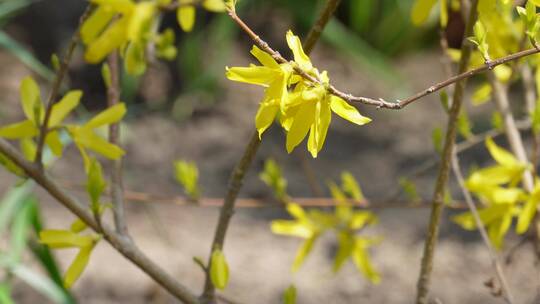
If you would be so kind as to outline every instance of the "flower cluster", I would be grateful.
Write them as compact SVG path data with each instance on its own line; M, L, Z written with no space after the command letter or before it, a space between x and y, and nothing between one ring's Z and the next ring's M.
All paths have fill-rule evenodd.
M230 80L263 86L266 90L255 119L255 123L260 137L277 117L287 133L286 148L289 153L302 142L309 132L307 148L315 159L323 147L331 120L331 111L354 124L363 125L372 120L362 115L355 108L342 99L328 92L329 78L326 71L321 72L313 66L309 57L305 54L299 38L289 31L286 36L287 43L294 56L294 61L280 64L270 55L254 45L250 53L263 65L252 65L248 67L237 67L227 68L227 76ZM308 81L294 71L296 66L311 76L318 80L318 82Z

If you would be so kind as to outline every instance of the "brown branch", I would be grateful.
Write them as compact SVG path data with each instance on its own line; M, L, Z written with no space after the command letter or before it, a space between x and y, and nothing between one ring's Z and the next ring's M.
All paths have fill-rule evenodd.
M114 223L116 232L127 237L128 231L125 217L124 200L123 169L123 158L111 161L111 183L110 194L113 206ZM120 75L119 68L118 51L114 51L109 55L108 64L110 72L110 83L107 89L108 106L112 107L119 103L120 95ZM120 145L120 123L116 123L109 126L109 142L118 146Z
M463 101L464 93L467 77L457 79L454 91L453 100L449 115L444 147L441 156L441 164L436 183L428 230L423 253L420 273L417 284L417 289L416 304L428 304L429 287L433 265L433 260L439 232L439 226L444 205L444 197L446 190L450 164L457 131L457 119L460 113ZM459 73L462 74L467 69L473 49L467 38L471 36L473 32L473 26L477 20L478 14L477 10L478 0L473 0L470 10L462 45L461 54L461 58L459 64Z
M452 158L452 166L454 174L462 191L466 203L469 208L482 239L488 251L493 267L498 278L502 289L505 300L509 304L513 304L513 297L507 282L502 266L496 253L490 241L477 209L470 192L468 190L465 185L465 181L460 168L457 153L454 151Z
M43 167L42 158L43 156L43 151L46 137L49 131L48 126L53 106L58 95L64 78L67 73L70 61L71 61L74 51L80 39L80 29L83 23L89 16L93 9L93 5L89 4L80 18L78 27L75 33L72 37L65 55L56 74L51 90L47 99L44 119L40 127L40 131L37 144L37 148L35 162L42 171Z
M84 222L92 229L102 234L105 240L113 246L120 253L152 278L160 285L174 296L185 303L192 304L196 304L200 303L197 297L186 287L180 283L150 259L129 239L118 234L111 228L104 224L100 228L86 206L81 203L68 194L44 173L37 165L29 162L15 149L5 139L0 139L0 152L6 156L24 171L26 175L35 181L53 197Z
M471 77L493 69L497 66L523 58L540 52L540 48L532 48L493 60L477 68L467 71L465 67L459 74L429 87L405 99L394 102L389 102L382 99L375 99L367 97L360 97L345 93L339 90L332 85L328 85L328 92L349 102L354 103L359 103L386 109L399 110L418 100L453 84L456 84ZM263 40L233 11L229 11L230 16L239 26L245 32L246 32L258 47L272 56L278 63L291 63L296 73L312 83L322 84L321 80L303 70L296 64L287 60L278 52L272 49L267 42Z
M251 165L261 143L257 130L251 136L249 143L246 148L240 161L235 167L230 178L228 189L220 213L219 219L215 231L208 262L207 267L204 290L201 299L203 303L215 303L215 289L210 277L211 253L217 249L222 250L224 245L226 235L231 218L234 213L235 203L243 182L244 176Z

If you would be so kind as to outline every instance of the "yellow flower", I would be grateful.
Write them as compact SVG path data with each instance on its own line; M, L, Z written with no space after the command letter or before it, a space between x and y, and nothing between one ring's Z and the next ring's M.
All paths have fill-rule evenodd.
M157 7L156 3L147 1L136 3L130 0L92 0L90 1L98 6L83 24L81 28L81 38L83 42L87 47L85 54L86 61L93 63L97 63L101 61L114 50L125 47L129 43L137 44L145 40L151 24L157 12Z
M41 126L43 124L45 113L45 108L40 96L40 90L36 82L29 76L21 81L20 94L23 111L27 119L23 121L5 126L0 129L0 137L24 140L28 143L33 138L39 135ZM62 155L62 144L60 140L59 133L57 129L61 126L63 121L79 104L82 92L78 90L74 90L68 92L65 96L52 107L51 114L48 124L48 129L55 129L49 131L45 138L45 142L51 149L54 154L58 156Z
M193 28L195 21L195 17L196 13L194 0L179 0L179 7L177 11L177 19L180 26L185 32L190 32ZM222 12L226 10L226 6L223 0L203 0L202 5L206 10L217 13Z
M278 64L274 58L254 45L250 53L262 64L262 66L238 67L227 68L226 75L228 79L235 81L258 85L266 87L265 95L261 103L255 119L257 129L261 138L263 133L273 122L282 104L286 103L288 96L288 86L292 73L292 67L288 64Z
M357 109L350 105L344 100L327 92L326 86L328 85L329 81L326 70L319 75L324 84L313 85L302 82L296 86L295 93L292 93L285 107L284 114L281 119L282 125L287 131L286 147L289 154L299 145L309 132L307 147L309 151L315 159L323 147L331 120L331 111L345 119L358 125L363 125L370 122L371 119L360 114Z
M318 153L323 147L330 122L332 111L344 118L356 124L361 125L368 123L372 120L363 116L352 106L342 99L328 93L329 79L326 71L320 73L313 65L310 59L304 52L300 39L288 30L286 37L287 43L294 56L294 63L278 64L272 56L254 46L251 52L263 66L237 67L227 69L227 77L231 80L259 85L266 87L266 93L261 103L255 120L259 136L269 127L279 112L282 127L288 132L286 146L289 153L302 141L309 131L308 148L313 157L317 157ZM303 71L320 81L313 83L304 79L294 72L293 64Z

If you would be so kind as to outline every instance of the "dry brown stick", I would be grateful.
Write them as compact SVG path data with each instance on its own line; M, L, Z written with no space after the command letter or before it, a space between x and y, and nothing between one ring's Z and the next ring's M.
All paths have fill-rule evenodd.
M417 284L416 304L428 304L429 288L433 264L434 255L438 237L442 212L444 208L444 196L446 191L452 154L454 147L457 130L457 120L460 113L463 101L465 87L467 78L458 79L455 86L452 105L449 114L444 147L441 156L441 164L434 193L429 225L422 258L420 272ZM477 10L478 0L472 0L462 46L458 72L462 75L467 69L473 49L467 38L471 36L473 32L473 26L477 20L478 14Z
M465 181L460 168L458 157L455 150L452 156L452 166L454 174L462 191L466 203L472 215L478 230L487 249L494 269L503 291L503 295L507 303L510 304L514 303L512 294L507 282L502 266L496 253L490 241L477 209L470 192L468 190L465 185Z
M88 5L84 13L80 18L78 27L75 33L72 37L65 55L56 74L53 84L48 96L45 106L44 120L40 126L40 131L37 143L35 162L42 171L43 165L42 161L43 153L46 137L49 131L48 126L53 106L58 95L64 78L67 73L69 65L75 49L80 39L80 29L83 23L89 16L93 9L93 5Z
M128 230L125 217L124 202L123 167L123 158L116 160L111 160L110 164L111 176L111 181L110 194L113 206L114 223L117 233L126 236L128 235ZM110 72L110 83L107 88L108 107L113 107L119 103L120 95L120 85L119 56L118 51L113 51L108 58L108 64ZM109 142L118 146L120 145L120 123L114 123L109 126Z
M328 92L349 102L354 103L359 103L387 109L399 110L420 99L436 92L444 88L462 81L478 74L491 70L496 66L520 59L535 54L540 53L540 49L536 48L526 50L493 60L480 67L467 71L466 69L461 70L459 74L429 87L405 99L394 102L389 102L383 99L375 99L367 97L360 97L345 93L339 90L332 85L327 88ZM247 33L257 46L272 56L278 63L290 63L280 53L272 49L267 42L263 40L233 11L229 11L229 15L239 26L243 31ZM322 84L321 80L303 70L292 61L292 65L296 73L312 83Z
M200 304L198 298L187 288L166 272L143 253L131 240L120 235L107 225L103 224L100 229L93 216L85 205L76 200L62 189L56 182L52 180L35 164L29 162L14 148L5 139L0 139L0 152L7 157L14 163L24 171L27 176L31 178L59 202L94 230L102 234L105 240L111 244L116 250L150 276L160 285L174 296L185 303L192 304Z
M252 135L248 144L240 161L235 168L231 176L228 189L216 228L206 269L205 283L201 299L205 303L215 303L215 288L211 280L210 274L211 254L214 250L218 249L222 250L230 220L234 212L235 202L241 187L244 176L251 165L260 145L260 141L257 130ZM320 31L324 28L337 7L338 0L328 0L327 4L319 20L316 24L321 28ZM312 49L319 36L313 36L310 49ZM238 17L234 10L228 10L229 14L234 20L234 16ZM270 47L266 44L268 48Z

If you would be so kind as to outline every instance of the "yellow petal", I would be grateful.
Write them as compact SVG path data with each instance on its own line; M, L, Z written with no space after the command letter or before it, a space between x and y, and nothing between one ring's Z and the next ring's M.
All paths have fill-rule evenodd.
M80 31L81 38L84 44L88 44L97 38L101 32L102 32L112 19L115 14L115 12L103 6L99 6L88 18L83 24Z
M209 11L219 13L219 12L223 12L227 9L223 0L204 0L202 4L205 9Z
M110 53L125 43L126 39L126 34L129 18L124 16L113 24L108 27L100 36L89 44L86 51L85 56L85 60L91 63L97 63L101 61Z
M487 138L486 141L486 146L493 158L501 165L510 167L519 165L519 161L515 158L513 154L495 144L495 143L492 138Z
M131 16L127 31L127 36L129 40L134 41L138 41L144 38L143 35L146 32L150 30L151 24L156 11L156 4L152 2L142 2L137 4L136 5L131 15Z
M132 12L135 6L135 4L130 0L92 0L90 1L100 6L103 6L108 9L117 12L117 13L128 14Z
M26 120L21 122L8 125L4 127L0 128L0 137L11 139L25 138L37 136L39 133L39 129L35 125L33 121L29 120Z
M271 224L271 229L274 234L293 236L303 238L310 238L313 234L313 230L308 226L302 223L296 221L282 220L274 220Z
M271 68L276 69L280 68L280 66L273 57L269 54L263 51L256 46L253 46L251 52L252 55L262 64L267 67Z
M227 68L226 75L229 80L247 83L252 84L267 86L274 81L276 78L282 76L274 70L263 66L252 66L250 67L237 67Z
M127 110L124 103L120 103L108 108L100 113L94 117L88 122L85 124L85 128L93 129L97 128L101 126L112 124L119 122L124 116Z
M266 102L262 102L260 106L255 118L256 128L259 134L259 138L261 138L264 132L273 122L279 110L279 105Z
M309 58L305 53L302 47L302 44L298 36L295 36L292 31L289 30L286 35L286 39L289 47L293 53L295 61L295 62L299 64L301 68L307 70L311 70L312 66L311 62Z
M286 143L286 149L290 154L296 146L304 139L308 132L313 122L316 108L316 104L313 102L309 102L300 106L298 111L295 116L289 131L287 134Z
M351 122L359 125L363 125L370 122L372 120L369 118L361 115L356 108L347 103L346 101L340 98L335 96L330 96L330 104L332 111L341 117Z
M179 24L183 31L188 32L190 32L193 28L195 21L195 7L191 5L184 5L186 6L181 6L177 11L177 20Z
M525 233L528 229L537 211L537 207L540 199L540 194L537 189L530 197L527 201L518 217L518 221L516 227L516 233L521 234Z
M367 247L369 246L369 240L366 240L358 238L357 237L353 251L352 256L354 263L359 271L374 284L378 284L381 280L380 275L375 269L372 264L367 251Z
M411 18L414 25L420 25L424 23L427 19L428 18L431 11L435 4L436 4L437 0L416 0L413 6L411 14Z
M71 111L77 107L79 103L82 96L82 91L71 91L66 94L60 101L53 106L49 123L49 127L55 127L60 124Z
M297 252L294 262L293 261L292 271L295 272L298 270L303 263L306 257L308 256L312 249L315 242L318 238L318 234L315 234L311 236L311 237L304 241L304 242Z

